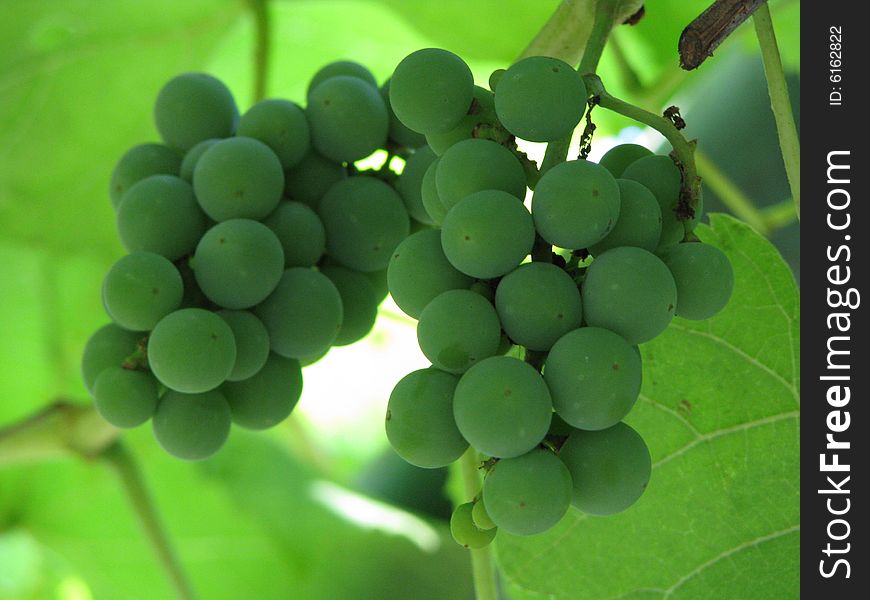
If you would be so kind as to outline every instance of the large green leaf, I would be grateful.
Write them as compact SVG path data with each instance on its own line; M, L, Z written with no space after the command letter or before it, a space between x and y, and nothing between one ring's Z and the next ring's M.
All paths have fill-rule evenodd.
M646 439L654 461L653 475L644 497L627 512L611 517L590 517L574 510L551 532L528 538L498 535L498 556L505 573L515 586L545 597L571 599L613 599L793 598L798 596L799 530L799 300L794 278L773 247L745 225L724 215L711 215L712 227L699 230L702 239L726 251L735 270L735 293L728 307L712 319L700 322L677 319L663 335L643 347L645 378L641 399L628 420Z

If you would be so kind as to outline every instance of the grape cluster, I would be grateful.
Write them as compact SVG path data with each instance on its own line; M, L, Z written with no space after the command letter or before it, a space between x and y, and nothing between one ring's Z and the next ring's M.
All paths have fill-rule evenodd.
M395 386L388 403L385 431L392 446L408 463L429 468L447 466L471 448L485 456L483 492L455 510L450 527L457 542L474 549L490 543L499 528L516 535L538 534L555 525L572 505L589 514L606 515L625 510L641 496L651 475L648 447L634 429L622 422L635 403L641 389L642 367L638 346L665 331L674 316L704 320L726 306L734 280L728 260L717 248L689 240L700 213L687 222L676 217L682 174L672 160L635 145L616 146L597 164L581 159L560 163L533 181L515 144L516 138L546 143L567 137L582 119L587 98L583 79L571 66L551 57L530 57L490 77L491 91L474 86L470 70L460 58L444 50L428 49L412 53L399 64L391 80L390 99L400 123L426 137L427 145L416 151L430 162L422 175L406 181L419 185L424 210L438 227L413 233L395 249L387 271L389 289L398 307L416 320L419 346L432 365L407 375ZM535 184L530 211L524 205L528 184Z
M344 61L327 65L314 76L307 91L307 109L287 100L267 98L240 115L230 91L222 82L207 74L189 73L172 78L159 92L153 112L161 142L135 146L120 159L111 176L110 193L122 245L130 252L111 266L102 286L103 305L113 322L99 329L86 344L82 364L83 377L101 415L115 427L135 427L151 419L155 436L166 452L191 461L210 456L225 443L232 425L261 430L282 422L294 408L302 392L302 367L321 358L332 346L354 343L373 328L379 303L386 295L386 267L396 246L410 234L410 215L424 220L419 182L430 154L410 150L426 143L424 137L407 129L392 115L387 86L379 89L372 74L360 64ZM399 177L388 168L361 172L353 163L383 148L407 158L407 176Z

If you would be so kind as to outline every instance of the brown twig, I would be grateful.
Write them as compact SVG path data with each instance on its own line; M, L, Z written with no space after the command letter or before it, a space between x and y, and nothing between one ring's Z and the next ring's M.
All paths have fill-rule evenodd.
M691 70L700 66L727 37L757 9L766 0L717 0L683 30L678 45L680 60L680 66L685 70Z

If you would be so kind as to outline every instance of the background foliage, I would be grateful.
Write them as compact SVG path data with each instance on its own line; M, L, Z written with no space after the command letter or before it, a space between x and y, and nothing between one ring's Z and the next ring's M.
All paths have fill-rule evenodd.
M702 235L728 252L737 272L737 290L730 308L707 324L681 321L644 349L646 387L631 420L649 442L656 467L649 492L636 508L618 517L598 520L571 513L553 532L525 540L501 535L497 551L505 570L507 591L517 598L786 598L797 596L798 508L799 309L794 279L772 245L746 226L720 215ZM88 403L78 372L79 354L89 334L106 320L99 302L99 285L110 264L122 254L106 189L113 163L132 144L156 139L150 108L160 86L178 71L206 70L228 82L243 110L251 103L254 26L248 4L239 0L0 0L0 427L17 421L58 398ZM468 598L472 591L466 554L450 541L442 517L449 508L440 488L446 474L414 471L387 453L381 420L390 388L418 357L412 328L387 305L371 339L307 369L301 414L268 435L236 432L220 455L202 464L182 464L159 451L146 427L126 436L201 598ZM679 32L707 3L699 0L650 0L642 23L614 34L621 52L606 50L600 72L610 91L656 111L676 101L710 162L735 188L706 188L707 210L723 210L741 195L794 271L798 272L797 225L788 217L788 192L751 25L743 27L696 73L678 71L675 48ZM169 598L172 592L113 472L102 461L62 461L0 468L0 599ZM479 83L516 57L559 2L508 0L291 0L269 4L274 40L267 95L302 101L309 76L329 60L348 58L364 63L383 81L402 57L418 47L441 46L467 58ZM771 2L784 60L797 90L799 70L799 2ZM641 133L598 110L599 137ZM345 387L325 387L338 369L348 381Z

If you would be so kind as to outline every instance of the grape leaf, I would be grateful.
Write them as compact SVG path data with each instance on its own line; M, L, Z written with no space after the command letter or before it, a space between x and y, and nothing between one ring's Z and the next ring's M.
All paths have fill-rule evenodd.
M641 433L650 448L654 465L649 487L639 502L625 513L609 517L587 516L573 509L552 531L528 538L498 534L498 557L505 574L522 598L667 600L710 598L790 598L799 596L799 296L793 277L773 246L745 225L725 215L711 215L712 226L698 229L701 238L727 252L735 271L735 292L727 308L709 321L676 320L662 336L643 346L644 383L640 400L627 421Z

